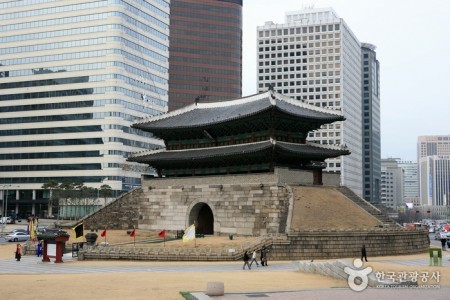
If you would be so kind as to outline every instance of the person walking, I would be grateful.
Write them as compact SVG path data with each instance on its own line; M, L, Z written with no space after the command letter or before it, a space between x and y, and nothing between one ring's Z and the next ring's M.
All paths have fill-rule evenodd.
M249 264L249 256L247 252L248 251L245 251L243 256L244 266L243 264L243 269L244 271L246 264L247 266L250 271L251 267Z
M17 244L15 254L15 259L18 261L20 261L21 257L21 245L19 244Z
M37 257L40 257L42 254L42 241L39 241L37 245L37 247L36 251Z
M446 243L447 239L443 237L441 237L440 241L441 239L442 251L446 251Z
M368 260L367 259L367 256L365 244L363 244L361 250L361 261L363 261L363 257L367 263Z
M263 266L267 266L266 259L266 254L265 247L262 247L260 251L260 257L261 265Z
M255 262L258 268L259 266L259 262L258 264L257 259L256 248L253 252L252 257L252 259L250 263L250 267L251 267L253 262Z

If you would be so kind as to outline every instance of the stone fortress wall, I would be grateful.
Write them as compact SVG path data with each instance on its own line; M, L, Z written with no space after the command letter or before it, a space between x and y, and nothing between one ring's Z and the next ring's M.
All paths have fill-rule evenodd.
M175 257L166 250L145 249L116 249L109 247L88 251L83 254L84 259L104 259L108 257L116 259L129 259L141 255L138 259L151 260L165 260L170 258L176 260L199 260L198 254L206 260L239 260L244 250L251 250L265 245L271 249L271 259L289 260L298 259L357 257L364 242L369 256L412 254L427 251L429 246L428 233L421 230L404 230L399 227L340 230L329 229L308 231L295 231L290 228L293 209L292 185L312 185L312 174L307 171L290 171L278 168L274 173L197 177L163 178L144 177L142 188L128 193L85 219L85 228L102 228L129 229L135 226L141 229L154 230L182 230L193 223L195 208L198 204L207 205L211 208L214 218L214 234L231 234L262 237L260 243L255 245L247 245L247 249L234 249L232 253L225 249L209 249L207 255L199 249L177 249ZM324 174L323 179L325 186L339 186L339 174Z

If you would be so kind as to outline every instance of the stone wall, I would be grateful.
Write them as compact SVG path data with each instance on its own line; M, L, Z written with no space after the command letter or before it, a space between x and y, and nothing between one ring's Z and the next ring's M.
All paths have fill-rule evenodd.
M399 255L405 255L417 253L422 253L428 251L430 243L427 231L423 230L387 229L381 228L379 229L357 230L359 231L349 230L335 231L331 230L304 232L294 232L288 233L286 240L282 240L274 241L272 248L271 259L282 260L288 260L292 259L305 260L335 258L360 258L362 245L365 244L368 258L376 256Z
M377 229L376 230L358 231L299 232L286 234L279 234L260 238L256 241L249 244L243 244L238 247L230 249L226 248L179 248L167 247L151 248L138 246L134 247L92 247L79 252L79 260L146 260L169 261L232 261L241 260L244 252L259 249L263 246L269 249L268 260L304 260L342 258L360 258L362 242L366 245L368 259L377 256L404 255L428 252L429 247L428 232L421 230Z
M134 227L132 226L138 227L139 221L139 207L143 193L142 189L136 189L123 195L96 212L88 216L83 219L85 231L93 228L100 229L104 228L115 229L129 229Z
M263 235L269 233L286 232L290 196L288 190L282 185L276 185L271 182L264 182L260 177L257 183L225 184L189 184L180 180L181 185L168 186L155 184L152 180L146 181L139 209L139 228L150 230L159 230L163 228L170 230L178 230L183 229L192 224L196 217L193 208L198 204L207 204L212 211L214 218L214 234Z

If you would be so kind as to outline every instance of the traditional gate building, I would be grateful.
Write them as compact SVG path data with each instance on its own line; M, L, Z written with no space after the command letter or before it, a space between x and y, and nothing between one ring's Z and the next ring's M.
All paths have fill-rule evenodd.
M289 207L289 192L283 184L296 183L322 185L324 181L322 170L325 166L325 159L351 154L343 145L326 145L307 142L308 132L319 129L322 125L345 120L340 111L321 108L297 101L270 90L266 92L231 101L208 103L197 103L163 115L151 117L136 123L133 127L149 132L164 140L165 149L136 153L129 161L147 164L157 170L158 178L143 175L143 198L141 202L139 227L150 229L179 229L196 221L198 225L198 231L208 234L217 233L239 233L244 234L277 233L286 231ZM335 185L339 183L339 174L327 176L326 180Z

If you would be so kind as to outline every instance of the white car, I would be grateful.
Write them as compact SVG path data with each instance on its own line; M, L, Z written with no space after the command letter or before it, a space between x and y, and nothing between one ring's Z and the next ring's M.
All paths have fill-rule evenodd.
M29 238L30 240L30 235L25 232L15 232L10 234L9 234L5 236L5 240L11 242L16 242L27 241Z

